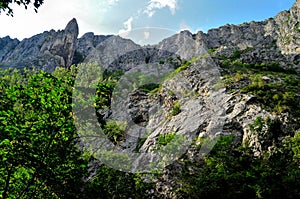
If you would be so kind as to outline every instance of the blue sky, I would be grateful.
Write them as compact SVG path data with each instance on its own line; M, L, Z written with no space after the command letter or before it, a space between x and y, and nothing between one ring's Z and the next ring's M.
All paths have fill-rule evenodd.
M75 17L78 22L80 30L80 36L87 32L93 32L96 34L119 34L126 36L129 30L133 31L137 29L146 28L150 28L161 31L161 35L174 33L184 29L187 29L194 33L200 30L205 32L209 29L221 26L227 24L239 24L244 22L257 21L263 20L276 15L280 11L289 9L296 0L83 0L45 0L44 4L39 10L37 14L30 8L26 10L18 6L14 6L14 17L9 17L3 14L0 15L0 37L9 36L20 39L27 38L44 31L54 29L54 30L63 29L70 20Z

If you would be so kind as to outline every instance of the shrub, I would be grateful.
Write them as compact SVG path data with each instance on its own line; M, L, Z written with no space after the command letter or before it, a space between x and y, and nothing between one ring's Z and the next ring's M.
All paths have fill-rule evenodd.
M207 50L209 51L208 52L211 54L212 54L217 50L212 48L211 48Z
M160 134L158 138L158 145L163 146L167 145L169 143L176 138L177 135L174 133L170 133L172 134Z
M244 52L240 50L235 50L231 56L229 57L234 60L237 59L239 59L240 58L242 53Z
M111 120L112 121L108 121L104 126L104 132L107 137L116 144L119 141L124 137L124 132L126 128L126 124L122 122L118 122Z
M159 84L151 83L149 84L145 84L139 87L139 89L140 89L145 92L148 93L156 93L154 92L159 90L158 89L161 85Z
M172 116L178 115L181 111L181 107L179 102L175 102L175 103L172 110Z
M75 51L74 54L73 59L73 63L71 64L78 64L83 62L85 58L85 56L81 53L77 51Z

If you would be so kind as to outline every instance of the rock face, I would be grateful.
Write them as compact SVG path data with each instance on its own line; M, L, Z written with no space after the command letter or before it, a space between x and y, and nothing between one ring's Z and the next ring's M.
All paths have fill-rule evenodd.
M30 67L34 66L50 72L54 70L56 66L69 67L72 63L77 41L78 33L78 27L76 19L72 19L67 25L65 29L57 32L53 30L39 34L28 39L25 39L21 41L13 40L7 38L1 39L5 45L1 45L0 51L4 51L1 61L2 65L12 67L21 68L26 67ZM5 43L5 40L10 41Z
M188 60L205 52L207 52L207 44L206 46L207 40L205 39L200 38L202 37L197 38L188 31L182 31L181 33L177 34L166 39L165 39L157 45L155 47L159 49L167 50L173 53L177 54L181 56L181 58ZM201 31L198 35L204 35Z
M78 39L76 51L80 53L85 57L89 55L93 49L94 50L96 47L96 46L105 40L111 37L112 36L95 35L91 32L87 33L85 33L82 37Z
M298 0L297 0L295 4L293 6L289 11L284 11L278 14L274 19L277 26L276 32L278 36L277 39L277 44L281 50L283 54L293 54L295 55L300 53L300 1Z
M116 36L112 36L95 46L86 57L85 62L96 62L101 66L105 68L107 68L110 63L111 63L123 55L131 51L134 51L141 48L141 47L130 40L121 38L122 37Z
M234 51L239 50L247 51L239 60L250 63L257 63L271 60L275 60L285 67L291 67L299 70L300 36L300 21L299 23L300 6L298 0L289 11L283 11L273 18L260 22L252 22L239 25L227 25L217 28L209 30L206 34L201 31L194 35L191 32L185 31L163 40L158 44L150 47L142 47L129 40L116 36L105 36L88 33L77 39L78 33L78 27L76 19L72 19L67 25L65 29L57 32L53 30L42 33L21 41L7 37L0 39L0 65L2 66L22 68L34 66L50 72L54 70L56 66L68 67L72 64L76 64L82 62L96 62L106 68L112 67L110 64L129 52L136 53L135 59L139 60L137 64L141 62L157 59L157 54L153 53L153 48L181 55L181 59L189 59L198 55L209 49L213 49L219 54L230 56Z
M46 56L54 57L58 62L58 65L61 66L67 67L71 66L76 46L76 41L78 36L79 28L78 30L78 25L76 19L72 19L67 25L65 29L53 35L47 35L44 40L39 52L41 57Z
M1 38L0 41L0 61L1 63L4 59L11 51L12 50L19 44L19 41L16 39L11 39L11 38L7 36L8 37Z
M252 63L275 60L284 66L289 67L299 68L300 39L300 31L299 14L300 6L298 0L289 11L283 11L273 18L260 22L252 22L239 25L227 25L217 28L209 30L206 34L201 31L194 35L187 31L185 31L163 40L158 44L150 47L156 49L170 52L181 56L181 59L189 59L198 55L210 49L214 50L219 54L230 56L235 50L247 50L240 59L242 61ZM143 61L157 59L148 47L142 47L129 40L116 36L105 36L88 33L77 39L78 33L78 27L76 19L72 19L68 24L64 30L58 31L51 30L20 41L8 37L0 38L0 62L1 66L22 68L34 66L50 72L58 66L68 67L72 64L76 64L82 62L96 62L108 69L114 67L109 65L113 62L129 52L136 53L135 59L139 60L137 64Z

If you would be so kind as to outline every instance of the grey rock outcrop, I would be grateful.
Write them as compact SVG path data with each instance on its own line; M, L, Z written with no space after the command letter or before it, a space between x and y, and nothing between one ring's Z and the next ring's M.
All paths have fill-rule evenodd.
M261 22L256 22L244 23L240 25L227 25L212 29L207 32L207 34L200 32L195 36L196 40L200 40L206 43L208 48L216 50L218 55L223 55L230 57L235 50L244 50L244 52L240 59L245 62L253 64L264 62L268 62L271 60L275 60L283 66L288 67L292 67L299 71L299 58L300 50L299 46L300 42L299 14L300 10L299 1L296 2L289 11L283 11L274 17Z
M300 54L300 1L298 0L297 0L290 10L288 11L283 11L277 15L276 15L274 19L277 25L277 27L276 31L278 35L277 45L278 45L281 50L283 54Z
M116 60L123 55L131 51L134 51L138 49L141 49L142 47L136 44L132 41L127 39L124 39L118 36L112 36L100 43L94 48L93 48L87 56L85 60L85 62L95 62L97 63L104 68L108 68L109 64Z
M19 42L15 40L12 41L3 48L0 48L1 51L3 51L10 46L13 46L13 48L11 47L10 51L2 55L2 65L16 68L33 67L33 66L40 69L51 72L58 66L69 67L72 63L75 50L76 46L76 42L78 35L78 25L76 19L72 19L67 25L65 29L57 32L53 30L45 32L23 40ZM19 43L16 45L14 44Z
M81 38L79 38L77 42L77 46L76 51L80 53L85 57L89 55L97 46L99 44L105 40L111 37L111 35L106 36L102 35L94 35L94 33L90 32L89 33L85 33Z
M205 33L200 31L196 34L193 34L188 31L184 31L163 40L156 45L144 47L140 46L129 40L116 36L110 35L106 36L87 33L77 40L78 32L78 26L76 20L72 19L68 24L65 29L57 32L53 30L42 33L22 41L14 40L7 38L0 38L0 64L4 66L21 68L34 66L51 72L58 66L68 67L72 64L77 64L81 62L96 62L103 67L112 69L118 65L118 69L123 68L127 70L137 64L146 63L152 60L158 59L156 54L152 52L151 48L169 52L182 56L179 58L188 60L205 52L209 49L213 49L219 55L230 57L237 50L245 51L240 58L241 61L253 64L275 60L283 66L296 69L300 72L300 30L299 13L300 8L298 0L290 10L281 12L273 18L260 22L254 22L244 23L240 25L227 25L212 29ZM127 57L128 52L131 52L131 57L135 53L135 63ZM132 64L125 66L126 60ZM159 59L163 60L164 56L160 56ZM116 64L118 58L120 63Z
M7 37L1 38L0 39L0 61L1 63L3 59L19 44L19 41L16 39L11 39L8 35Z
M78 26L76 19L72 19L67 25L65 29L64 30L54 34L55 35L48 35L44 41L40 49L39 53L41 57L46 56L55 57L58 61L58 66L68 67L71 66L73 60L73 56L76 48L76 42L78 35L79 31Z
M180 55L181 58L188 60L205 52L207 52L207 42L206 40L200 37L200 35L203 35L203 33L197 33L199 34L199 38L201 38L202 39L196 39L194 35L188 31L183 31L162 41L157 45L154 46L159 49L166 50L175 54Z

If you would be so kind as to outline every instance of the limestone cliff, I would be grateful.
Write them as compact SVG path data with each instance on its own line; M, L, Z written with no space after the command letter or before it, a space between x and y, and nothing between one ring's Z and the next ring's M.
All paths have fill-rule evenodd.
M277 39L277 44L281 50L282 54L290 54L299 55L300 51L300 1L298 0L297 0L295 4L293 6L289 11L284 11L275 16L274 20L277 26L275 30L278 36Z
M251 22L238 25L227 25L210 30L206 33L200 32L194 35L187 31L178 34L164 40L158 44L151 47L163 50L167 50L176 54L180 54L182 59L188 59L206 50L211 49L222 55L230 56L235 50L247 50L240 59L251 63L257 63L270 60L277 60L281 65L298 69L300 43L299 38L300 34L299 16L300 8L298 0L289 11L283 11L274 17L261 22ZM76 19L72 19L68 24L64 30L58 31L51 30L20 41L8 37L0 38L0 64L4 66L21 68L34 66L49 71L53 71L56 66L68 67L73 63L93 61L97 62L102 65L108 65L116 59L128 52L140 49L140 56L148 56L148 59L155 59L154 56L150 57L151 52L147 52L149 48L142 47L130 41L117 36L109 36L95 35L92 33L86 33L82 37L77 39L78 35L78 27Z
M65 29L57 32L53 30L45 32L23 40L22 41L14 40L6 37L6 38L1 39L1 43L3 43L0 48L1 54L1 64L8 67L22 68L27 67L34 67L42 69L49 72L53 71L55 67L60 66L69 67L72 63L77 41L78 33L78 27L76 19L72 19L67 25Z

